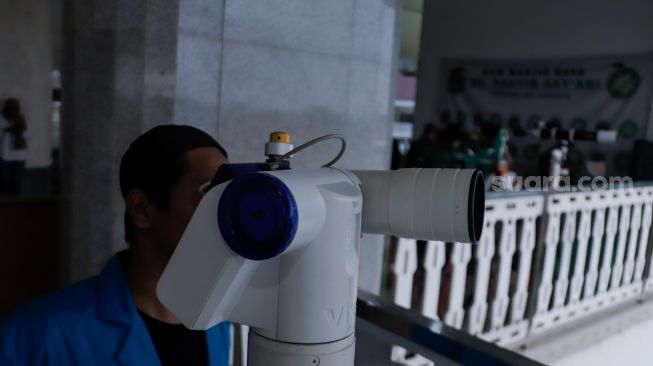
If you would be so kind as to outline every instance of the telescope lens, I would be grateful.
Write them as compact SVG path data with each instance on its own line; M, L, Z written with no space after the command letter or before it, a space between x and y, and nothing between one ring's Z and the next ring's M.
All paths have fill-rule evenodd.
M253 260L262 260L274 257L282 253L291 243L294 238L297 228L297 207L293 196L288 188L281 180L268 174L256 173L241 175L233 180L225 189L221 197L218 209L218 222L221 233L226 242L232 250L241 256Z
M468 207L468 218L469 234L473 244L477 243L480 239L483 227L485 207L485 200L484 177L480 170L475 170L472 175L470 183Z

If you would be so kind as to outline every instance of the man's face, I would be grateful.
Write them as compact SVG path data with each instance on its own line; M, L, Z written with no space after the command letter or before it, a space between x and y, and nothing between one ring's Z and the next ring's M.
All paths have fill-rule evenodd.
M218 149L213 147L204 147L191 150L186 153L187 167L187 173L172 190L168 209L158 210L151 230L158 248L167 260L171 256L202 197L200 189L204 184L212 180L218 169L222 164L229 163Z

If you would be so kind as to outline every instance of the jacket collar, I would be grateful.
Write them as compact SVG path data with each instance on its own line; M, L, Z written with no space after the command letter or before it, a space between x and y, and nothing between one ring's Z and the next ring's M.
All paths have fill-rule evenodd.
M99 317L107 321L130 327L134 318L137 314L128 285L121 266L121 259L127 255L127 249L113 256L108 262L102 271L97 277L97 309Z
M98 316L105 321L115 324L124 330L124 336L114 355L115 359L122 365L126 366L133 365L160 365L159 359L144 322L138 313L135 305L122 268L121 259L128 255L129 251L125 250L113 256L102 271L97 277L97 308ZM206 331L207 346L210 365L223 365L224 350L230 350L230 332L228 322L216 326Z
M97 310L99 318L123 328L124 335L114 355L115 359L122 365L160 365L159 360L144 323L138 314L132 298L130 290L123 272L120 259L128 255L126 250L112 257L97 278Z

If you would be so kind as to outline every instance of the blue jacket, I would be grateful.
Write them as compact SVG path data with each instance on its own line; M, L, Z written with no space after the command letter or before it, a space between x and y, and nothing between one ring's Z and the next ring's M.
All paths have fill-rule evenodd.
M117 256L114 256L99 275L35 301L19 309L0 321L0 365L7 366L54 365L58 366L87 365L161 365L145 325L134 304ZM222 323L206 331L210 366L227 366L230 346L229 323Z

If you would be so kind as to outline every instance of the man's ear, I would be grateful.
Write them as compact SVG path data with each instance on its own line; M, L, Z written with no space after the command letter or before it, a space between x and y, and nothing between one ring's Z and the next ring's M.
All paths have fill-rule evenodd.
M153 214L152 205L149 201L147 195L141 189L135 188L128 193L125 204L126 204L126 209L135 227L142 230L151 228L152 224Z

